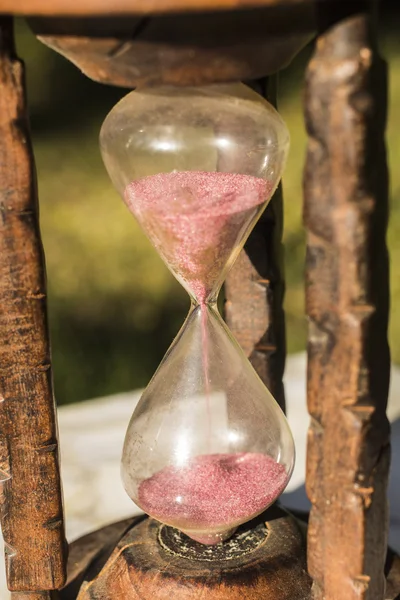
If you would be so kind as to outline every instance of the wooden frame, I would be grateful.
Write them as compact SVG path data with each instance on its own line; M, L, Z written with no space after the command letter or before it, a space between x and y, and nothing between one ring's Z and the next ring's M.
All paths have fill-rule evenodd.
M340 22L340 3L332 4L324 16L326 21L307 71L305 111L309 139L304 184L304 211L307 230L307 311L310 321L308 352L308 404L311 420L308 443L307 491L312 503L308 537L308 568L314 580L314 596L316 600L383 598L385 589L384 570L388 514L386 500L390 451L389 426L386 414L390 365L387 337L389 287L387 251L385 241L388 207L388 193L384 133L386 121L386 67L377 52L368 13L346 16Z
M284 411L285 399L283 380L286 350L284 310L283 312L284 284L282 236L283 232L283 207L282 186L280 186L258 222L225 282L225 316L228 326L239 342L260 377ZM257 91L276 107L277 101L277 75L253 84Z
M385 600L384 566L386 555L386 493L389 463L389 429L386 412L390 362L386 335L388 315L388 265L385 238L388 200L384 136L386 112L386 69L377 53L366 2L350 3L328 0L322 4L317 45L307 70L305 112L309 140L304 182L304 210L307 233L307 311L310 321L309 341L308 402L311 419L308 447L307 490L313 505L308 534L308 565L314 581L312 595L315 600ZM0 126L2 133L0 152L0 228L1 301L0 330L5 343L2 347L0 414L0 471L3 496L2 527L9 550L8 580L17 600L49 600L65 580L66 559L57 453L57 437L51 379L44 282L44 267L37 219L35 177L28 132L22 69L15 57L9 18L0 18ZM283 279L280 267L282 208L279 194L247 245L247 250L227 279L227 317L231 327L242 342L260 374L283 404L282 376L285 356L282 313ZM146 2L119 0L110 6L96 0L77 3L40 0L0 0L0 12L68 15L108 14L128 11L149 13L180 10L232 9L246 6L293 5L302 1L256 0L241 3L233 0L153 0ZM389 590L392 598L398 594L396 574L391 573ZM29 523L29 535L21 535L20 525ZM264 257L260 267L260 247Z
M7 13L19 15L68 16L74 17L81 16L103 16L133 14L146 14L144 15L175 13L181 11L197 11L236 10L248 8L282 5L293 5L305 3L309 0L258 0L115 0L111 2L104 0L85 0L81 2L71 2L67 0L58 0L54 3L50 0L0 0L0 13L7 14Z
M45 275L43 255L39 229L36 179L26 107L23 64L15 57L11 18L1 17L0 22L0 210L0 293L1 301L0 324L1 335L0 410L0 451L2 506L2 528L5 542L8 585L11 590L34 591L57 589L63 585L66 575L66 549L58 456L58 443L50 359L50 349L47 324Z

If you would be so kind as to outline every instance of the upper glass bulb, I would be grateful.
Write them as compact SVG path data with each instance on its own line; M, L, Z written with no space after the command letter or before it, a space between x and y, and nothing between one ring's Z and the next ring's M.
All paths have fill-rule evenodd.
M217 543L227 538L237 526L260 513L275 500L287 485L294 465L294 444L285 416L257 375L218 313L216 302L218 293L227 273L280 181L289 145L288 131L280 116L270 104L243 84L183 89L168 88L131 92L108 114L101 131L100 142L103 159L114 185L167 265L189 293L192 301L188 317L141 398L129 425L123 452L122 477L128 494L147 513L165 523L178 528L202 543Z

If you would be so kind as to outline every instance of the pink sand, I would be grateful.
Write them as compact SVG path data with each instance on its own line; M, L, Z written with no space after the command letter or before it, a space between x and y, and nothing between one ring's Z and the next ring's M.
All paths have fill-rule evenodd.
M281 494L287 483L287 474L285 468L270 457L260 453L243 453L199 455L183 468L166 467L140 484L138 495L139 504L144 511L162 522L176 527L184 531L201 531L230 529L250 519L264 510Z
M241 242L249 224L270 195L271 185L263 179L241 174L190 171L162 173L137 180L129 184L125 191L125 199L128 206L134 214L160 254L171 268L184 282L200 303L205 302L221 278L222 272L233 251Z

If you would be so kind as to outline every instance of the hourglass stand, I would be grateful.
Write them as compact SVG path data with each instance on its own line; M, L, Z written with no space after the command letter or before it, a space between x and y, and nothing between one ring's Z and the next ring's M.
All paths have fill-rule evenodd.
M80 584L79 600L114 600L121 597L132 600L139 597L148 600L190 600L202 594L205 600L302 600L310 598L311 581L307 573L304 546L305 542L304 533L296 520L286 512L274 506L258 518L240 527L230 540L217 546L209 546L192 541L176 529L161 524L153 519L140 517L115 524L88 536L71 545L70 563L76 565L76 575L72 572L72 580L61 594L61 600L75 599L74 590ZM82 574L81 556L86 553L96 557Z
M354 474L364 473L369 457L377 455L386 460L385 452L379 452L379 444L387 451L387 425L384 418L386 403L389 362L385 338L385 320L387 316L387 287L385 237L387 198L383 141L385 106L385 68L377 53L374 37L369 26L375 19L366 10L353 12L344 2L333 2L323 7L322 26L318 33L318 44L309 66L307 77L306 111L310 140L305 193L308 230L311 234L307 274L312 280L310 299L312 330L309 393L312 397L314 434L308 486L313 492L313 517L314 529L310 536L308 550L315 590L321 594L368 594L378 581L382 587L384 530L381 520L372 519L371 515L384 511L387 473L374 468L370 489L375 489L371 502L362 503L354 510L354 494L347 494L348 504L329 502L329 486L335 490L343 487L343 467L354 486ZM173 81L185 85L262 76L282 68L288 55L284 50L296 34L306 30L298 16L296 3L294 20L290 18L290 6L284 7L282 20L272 7L249 11L263 34L257 38L240 11L221 13L219 23L215 12L209 14L216 31L200 25L200 43L196 43L191 29L182 25L178 14L171 19L160 17L164 29L160 32L160 22L156 28L158 35L148 38L149 18L131 40L115 31L115 22L107 18L101 23L95 18L100 36L89 19L55 19L43 18L48 43L71 59L94 78L132 88L144 83L159 84ZM37 449L44 449L45 443L32 444L32 435L45 435L55 454L54 411L51 401L51 378L47 377L47 391L26 398L26 389L32 389L31 371L26 369L26 361L20 361L21 340L27 340L30 332L24 326L24 332L18 331L18 348L9 350L13 359L11 379L5 381L4 399L18 397L26 402L27 410L19 402L13 413L6 414L8 427L4 464L9 452L12 457L12 475L4 483L3 533L7 531L13 552L8 563L8 579L15 589L28 592L14 592L15 600L54 598L48 587L59 587L59 577L54 577L57 570L48 568L50 557L61 574L65 568L63 544L49 554L49 541L63 541L61 501L58 497L57 523L62 526L55 532L54 519L48 520L49 497L47 492L34 507L28 502L20 503L17 498L31 499L34 487L38 485L45 491L58 485L57 460L50 462L48 452L42 453L50 470L43 469ZM26 256L27 243L40 238L37 228L28 227L20 236L14 226L13 211L22 227L27 219L21 219L21 198L34 197L35 180L33 170L25 167L32 158L29 149L29 136L24 127L24 86L19 77L20 67L13 64L12 77L5 81L1 105L4 124L10 125L10 135L3 136L2 145L4 150L3 173L12 175L2 179L9 216L2 225L11 233L3 238L5 242L12 240L3 256L8 273L25 273L28 268L26 303L15 305L15 286L12 295L5 286L2 292L3 312L9 316L15 310L25 323L39 303L45 305L41 294L31 294L32 273L40 262L41 252ZM339 352L339 358L327 361L321 349L321 336L314 335L318 325L318 317L322 314L324 321L331 314L339 288L341 308L349 306L343 301L348 291L342 282L349 280L352 291L374 307L372 318L368 310L361 323L363 330L371 333L360 340L357 326L349 334L335 310L331 336L338 348L343 343L347 352ZM381 386L381 393L366 394L364 377L347 392L340 453L336 444L338 418L337 385L332 385L332 374L346 379L347 372L359 368L360 349L362 356L367 356L374 391ZM358 239L354 247L339 245L344 212L354 215L357 209L362 209L365 189L369 193L368 198L371 210L362 216L369 227L360 235L357 219L346 233L346 239ZM296 579L296 561L287 560L285 538L283 534L279 559L272 562L282 574L276 584L278 594L268 593L268 598L279 598L283 588L290 589L291 565ZM360 385L372 419L369 427L360 428L355 414L350 418L349 402L353 397L355 406L360 397ZM140 590L142 598L155 598L158 592L147 594L134 577L135 590L129 579L117 587L118 575L117 571L113 597L137 598L136 588ZM45 398L47 403L39 411L42 422L47 419L53 425L50 439L47 427L32 428L32 419L21 420L36 409L38 400ZM70 14L110 16L110 6L75 6L69 3ZM252 325L253 345L246 346L257 358L278 342L258 338ZM7 33L0 22L1 68L15 61L14 50L8 56ZM36 349L48 346L46 333L36 326L30 356L37 357ZM321 249L321 237L315 234L320 232L321 218L327 228L338 233ZM398 594L398 585L392 585L398 577L389 572L385 597L394 599ZM326 416L325 436L334 441L332 445L321 443L319 416L322 408ZM375 111L365 110L353 101L361 95L370 99ZM367 449L353 457L350 466L338 460L340 456L350 456L352 447ZM103 566L110 552L110 546L97 562L98 578L104 577ZM16 380L15 373L24 385L24 395L14 394L11 386ZM24 11L23 3L17 1L5 7L5 13ZM39 0L31 10L48 14L48 3ZM258 371L265 382L269 382L268 359ZM321 114L336 115L346 114L346 119L334 118L337 127L332 128L332 119L321 119ZM250 580L240 598L251 598L254 581ZM364 264L357 277L352 276L351 269L358 259ZM15 135L14 98L18 100L18 135ZM184 7L172 1L162 4L165 11ZM51 8L54 15L64 15L61 4L56 2ZM375 434L355 443L359 435L372 428ZM92 584L90 592L99 598L107 596L107 589L103 594ZM16 320L8 317L5 332L13 331ZM124 14L124 31L132 32L133 26ZM356 350L350 361L340 362L340 356L348 357L350 347ZM387 566L392 570L399 560L389 555ZM101 549L101 544L86 549L91 557ZM184 580L182 574L176 576L185 584L175 589L184 593L188 578ZM331 465L324 473L314 468L317 463ZM232 589L238 582L238 577L226 593L226 598L235 597ZM372 335L377 342L371 352L367 341ZM168 44L168 51L160 55L160 41ZM313 30L314 22L309 12L307 31ZM74 566L78 564L74 543L71 554ZM379 281L377 297L370 281ZM192 581L196 576L198 565L193 560ZM122 524L118 537L133 524ZM237 8L237 2L224 2L225 7ZM196 26L203 17L196 14L192 21ZM192 45L182 44L182 31ZM111 531L98 532L110 541ZM236 15L238 27L232 28L232 18ZM372 187L370 176L379 172L383 177L373 178ZM262 590L257 590L257 597L267 598ZM104 23L109 23L109 34L105 36ZM193 597L199 596L197 584L193 589ZM354 186L362 192L354 199ZM253 40L263 50L254 51ZM350 82L346 66L352 65ZM53 525L39 530L42 522ZM349 172L353 188L348 191ZM315 526L318 522L320 536L315 534ZM36 215L34 204L28 215ZM149 10L158 10L157 1ZM313 12L315 3L306 3ZM13 435L18 424L19 438ZM23 518L28 506L29 519ZM346 161L350 152L354 162ZM357 568L364 564L362 575ZM371 256L371 239L375 249ZM341 269L335 269L339 258ZM321 376L327 385L321 387ZM226 45L226 32L231 46ZM26 535L27 527L34 535ZM331 208L340 204L340 211ZM71 599L76 600L77 588ZM184 15L190 24L190 14ZM352 527L348 527L350 512ZM238 333L240 326L231 329ZM19 267L10 270L10 264ZM344 522L344 529L337 527ZM9 401L3 403L8 409Z

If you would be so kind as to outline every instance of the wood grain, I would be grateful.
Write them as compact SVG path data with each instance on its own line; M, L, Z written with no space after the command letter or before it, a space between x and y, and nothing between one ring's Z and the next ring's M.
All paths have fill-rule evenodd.
M109 525L75 540L70 546L68 560L68 575L65 587L60 591L59 596L60 600L76 600L80 588L87 570L95 563L99 569L99 565L105 563L107 559L126 532L143 519L143 516L131 518Z
M6 13L22 15L71 16L85 16L92 15L97 16L101 15L108 16L118 14L150 14L209 10L213 11L238 9L252 7L301 4L309 0L112 0L82 0L78 3L67 0L0 0L0 13Z
M84 18L80 19L46 18L31 18L29 23L40 40L75 64L89 77L99 82L127 87L170 85L182 86L250 79L267 75L285 67L312 35L315 28L312 5L295 5L284 9L280 7L220 13L182 14L148 18Z
M309 600L311 581L305 570L305 549L304 540L294 519L275 507L266 512L264 516L244 526L231 542L211 549L190 540L175 530L161 526L157 521L147 518L136 524L124 534L112 552L98 558L86 572L77 600L172 600L190 600L194 599L211 600L303 600ZM74 595L63 596L63 600L75 600Z
M256 371L279 404L284 410L285 406L284 388L282 380L284 371L286 350L285 337L285 324L283 307L284 287L282 234L283 230L283 203L281 185L252 232L236 263L229 274L225 283L225 317L228 325L245 352ZM274 76L255 85L255 88L273 104L276 105L276 77Z
M135 564L139 572L148 560L149 549L144 551L145 559L133 560L140 550L141 544L148 544L151 548L151 560L163 560L162 568L157 567L153 574L156 579L157 574L176 569L181 565L181 570L177 578L181 585L177 585L172 597L181 600L180 593L192 593L194 598L200 597L206 600L209 585L216 576L215 568L233 572L238 569L237 561L231 568L219 558L209 563L193 561L193 553L182 562L181 558L170 556L170 563L167 568L165 552L160 558L160 549L158 543L154 552L154 532L158 538L157 527L154 521L150 521L145 517L138 517L113 524L90 534L72 543L68 563L68 584L60 593L60 600L76 600L80 592L87 596L102 600L109 600L110 588L114 590L120 583L119 579L124 578L125 586L118 593L123 595L112 597L123 597L127 600L150 600L150 596L134 596L139 587L134 587L131 579L127 580L122 574L127 569L135 569ZM272 543L269 548L259 548L252 564L262 566L261 555L266 565L266 573L273 569L280 580L279 593L284 593L287 586L287 594L293 594L293 588L298 589L294 593L300 595L301 600L311 600L310 581L304 571L305 562L304 547L301 537L306 536L307 526L303 515L296 513L296 525L291 517L278 512L273 515L269 512L268 530L273 532L273 537L268 537L264 544ZM400 558L389 550L387 556L385 570L387 581L385 600L400 600ZM234 600L237 593L245 593L243 586L248 576L248 557L239 558L239 567L244 576L241 588L239 576L227 600ZM209 577L204 586L198 585L201 580L201 569L207 568ZM49 600L41 597L35 598L20 596L11 600ZM264 588L258 597L249 595L251 600L267 599ZM158 594L150 588L151 600L158 600ZM183 547L186 552L194 551L197 545L192 542L192 548ZM144 520L141 530L130 531ZM197 577L197 586L190 587L194 577ZM254 594L254 584L249 580L248 584ZM249 536L245 536L245 543L250 545ZM249 529L250 537L254 528L254 523ZM274 564L274 551L279 555ZM289 595L288 600L293 600L296 596ZM292 547L292 560L288 551ZM178 538L178 545L174 550L180 551ZM111 586L105 583L111 578ZM239 600L244 600L245 595L241 595ZM197 587L199 596L194 595ZM151 577L151 568L147 578ZM277 600L277 596L273 596L273 600ZM186 563L186 570L182 570ZM146 577L143 572L143 581ZM274 584L270 583L272 590Z
M321 600L382 600L384 596L384 565L388 519L387 492L389 461L389 425L386 415L390 362L387 338L388 308L388 261L385 239L388 205L388 196L384 133L386 118L386 69L376 52L367 13L347 17L332 26L328 19L330 8L332 17L349 5L325 2L324 7L325 24L306 74L305 113L309 138L304 183L304 216L307 229L307 313L310 320L308 350L308 405L311 421L308 437L307 491L312 504L308 534L308 567L313 580L313 599Z
M64 584L66 544L64 536L63 513L59 469L56 419L52 385L49 338L47 329L45 271L39 228L35 173L26 108L23 64L14 56L12 19L0 17L0 313L0 433L1 522L6 551L7 580L10 590L31 592L55 589Z

